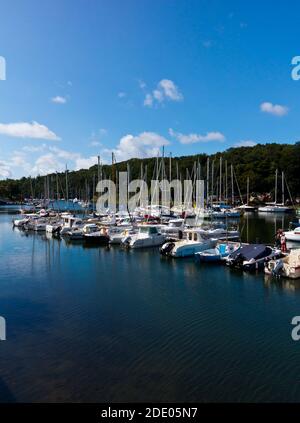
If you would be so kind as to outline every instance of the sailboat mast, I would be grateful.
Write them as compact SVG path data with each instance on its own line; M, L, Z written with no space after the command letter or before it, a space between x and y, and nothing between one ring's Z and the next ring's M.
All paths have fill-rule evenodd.
M220 158L220 169L219 184L219 200L221 203L222 199L222 155Z
M277 203L277 194L278 178L278 169L276 169L275 176L275 206Z
M97 180L98 184L100 180L100 157L98 154L97 159L98 161L97 166L98 178L98 182Z
M247 206L249 203L249 177L247 177Z
M233 166L231 163L231 185L232 201L232 205L234 205L234 185L233 170Z
M211 180L212 178L211 185L211 203L213 203L214 191L214 159L212 163L211 176Z
M66 200L68 203L69 198L68 187L68 173L67 164L66 166L65 175L66 191Z
M283 206L285 202L285 198L284 185L284 173L282 170L282 202Z
M209 183L210 167L210 160L208 156L207 161L207 207L209 203Z
M225 195L226 205L228 202L228 164L226 159L225 164Z

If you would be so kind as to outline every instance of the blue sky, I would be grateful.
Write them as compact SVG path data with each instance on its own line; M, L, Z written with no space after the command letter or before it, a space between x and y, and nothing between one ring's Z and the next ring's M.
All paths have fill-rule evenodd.
M272 142L293 143L300 139L299 119L300 105L300 82L291 79L291 59L300 54L299 0L282 1L178 0L46 0L42 2L34 0L2 0L0 14L0 55L6 59L6 81L0 80L0 178L34 175L63 169L67 163L71 170L95 164L97 153L108 163L113 150L118 160L155 155L164 144L167 154L179 155L220 151L236 145Z

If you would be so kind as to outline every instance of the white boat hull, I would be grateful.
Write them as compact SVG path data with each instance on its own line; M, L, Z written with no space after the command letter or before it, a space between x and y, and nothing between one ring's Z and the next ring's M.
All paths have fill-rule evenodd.
M134 249L152 247L154 247L162 245L165 241L166 237L160 234L152 237L141 238L137 237L132 237L128 244L129 248Z
M174 258L194 256L196 253L204 251L215 247L217 243L217 239L211 239L207 240L204 240L200 242L180 241L176 243L173 249L170 253L170 256L174 257Z

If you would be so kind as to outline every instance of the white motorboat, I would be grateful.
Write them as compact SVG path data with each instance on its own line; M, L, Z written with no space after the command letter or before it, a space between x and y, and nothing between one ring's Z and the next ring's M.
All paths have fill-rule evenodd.
M215 263L219 263L223 261L227 257L234 252L241 248L241 243L234 243L231 242L227 243L218 243L218 244L215 248L206 250L195 254L196 259L201 262Z
M258 210L259 212L268 213L283 213L290 212L291 210L290 208L283 205L278 204L274 204L272 205L268 205L259 207Z
M25 230L39 232L45 232L46 230L47 220L45 219L41 219L36 217L28 220L28 222L23 226Z
M139 225L137 234L130 234L122 240L122 245L126 246L133 249L149 247L153 247L162 245L165 241L166 237L160 231L160 226L150 225Z
M99 231L99 226L93 223L89 223L87 224L86 224L81 227L75 226L65 233L64 236L69 240L83 240L85 235L85 234L89 234L94 233Z
M251 206L247 204L243 204L237 208L245 212L255 212L256 210L257 209L253 206Z
M45 232L46 230L47 221L45 221L41 220L43 221L36 220L38 221L34 222L33 229L34 231L39 232Z
M183 235L183 232L185 228L185 220L181 218L176 218L178 219L170 219L167 226L162 226L161 231L161 233L165 235L167 237L165 238L174 239L182 239Z
M265 273L272 276L289 278L294 279L300 278L300 249L293 249L288 255L283 258L276 260L272 260L266 263L265 269Z
M83 221L81 218L75 217L72 215L66 214L62 214L62 222L63 220L62 226L60 230L60 235L62 236L72 229L76 227L82 227L83 225Z
M61 220L54 220L50 222L46 225L46 233L54 233L58 231L60 231L59 230L63 224L63 221Z
M110 239L109 243L112 244L116 245L117 244L121 244L124 239L129 236L133 235L137 233L137 230L131 226L126 228L119 226L121 227L115 227L109 228L109 235Z
M185 257L192 256L198 252L213 248L217 245L217 239L209 238L211 239L204 239L201 233L201 228L195 229L189 229L184 231L185 239L175 242L168 242L163 245L160 250L161 254L173 257Z
M247 271L254 271L263 270L264 266L267 261L272 260L279 258L282 254L281 250L267 246L263 244L244 244L237 250L225 258L225 262L228 266L240 269Z
M226 208L218 210L213 210L210 212L210 216L213 218L220 218L224 219L229 218L239 218L241 215L241 211L237 209L233 208L231 209Z
M201 235L205 238L215 238L220 240L221 239L235 239L240 237L240 232L237 230L228 230L225 228L212 228L214 229L210 229L204 230L206 229L201 229L199 230Z
M13 226L16 227L20 228L24 227L24 225L28 223L30 219L27 217L25 217L21 219L14 219L13 222Z
M300 227L298 227L294 229L295 230L284 232L284 236L285 235L287 241L293 241L300 242Z

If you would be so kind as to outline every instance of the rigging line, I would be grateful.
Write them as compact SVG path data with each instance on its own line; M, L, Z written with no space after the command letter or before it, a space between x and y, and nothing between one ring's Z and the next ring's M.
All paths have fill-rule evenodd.
M237 179L236 174L234 168L233 169L234 177L235 179L239 194L240 198L243 204L243 201L239 185Z

